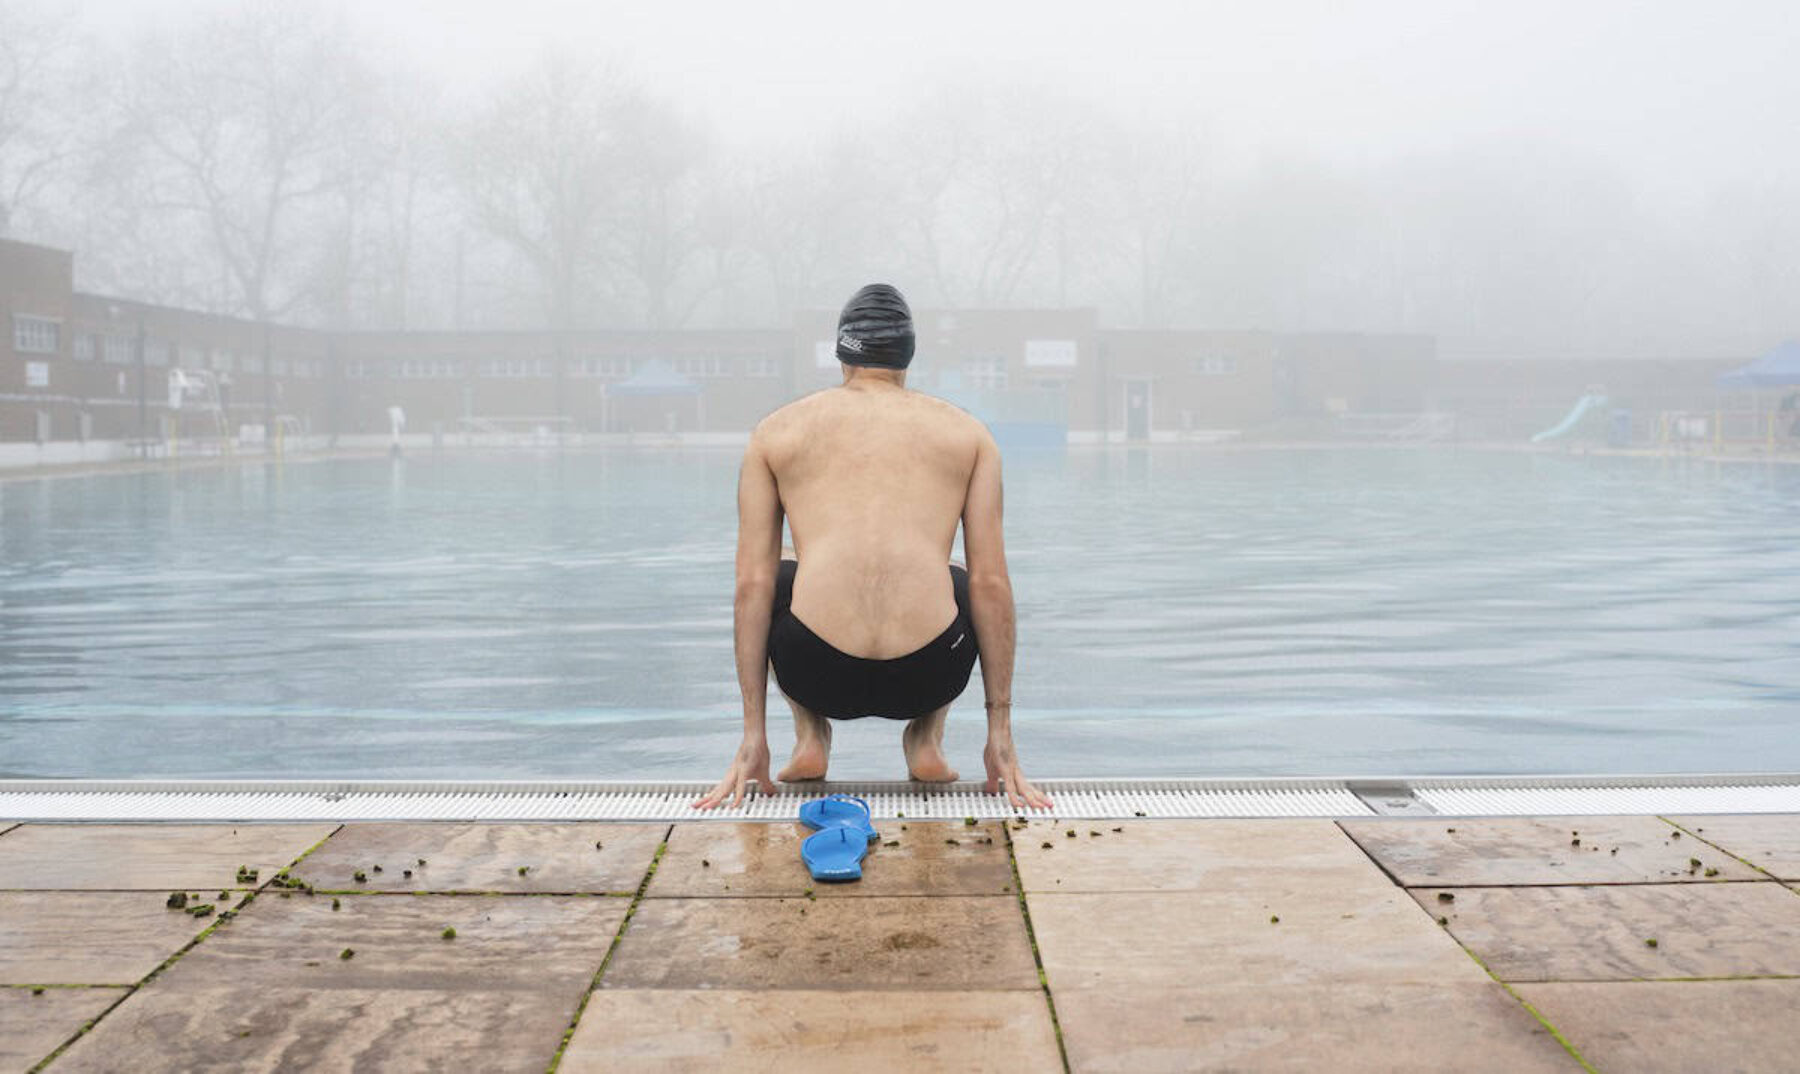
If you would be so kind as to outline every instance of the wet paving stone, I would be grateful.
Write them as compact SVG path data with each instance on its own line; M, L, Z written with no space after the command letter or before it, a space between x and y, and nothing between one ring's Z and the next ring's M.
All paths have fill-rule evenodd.
M1016 897L869 897L860 898L648 899L641 902L603 979L602 988L683 989L837 989L894 991L1039 989L1036 970Z
M1704 839L1784 880L1800 880L1800 815L1778 814L1774 815L1713 815L1673 816L1669 819Z
M1346 820L1338 823L1376 860L1401 883L1409 887L1689 882L1703 880L1704 867L1719 869L1718 879L1760 879L1761 875L1711 848L1696 845L1692 837L1680 836L1672 825L1651 816L1577 816L1565 817L1458 818ZM1703 869L1690 872L1690 857L1703 860Z
M602 990L594 994L558 1069L563 1074L599 1072L710 1072L726 1068L732 1071L835 1074L847 1070L1052 1071L1062 1067L1053 1027L1042 991L981 992L745 991Z
M573 823L420 823L348 823L295 869L293 874L321 889L443 892L460 891L634 893L641 883L667 829L667 824ZM354 879L359 870L366 879Z
M1452 888L1453 903L1438 899L1439 889L1417 889L1411 893L1428 914L1446 916L1450 933L1482 959L1494 974L1505 981L1569 981L1783 974L1800 974L1800 897L1773 881L1750 883L1473 888Z
M1800 980L1751 980L1745 981L1578 983L1529 984L1518 987L1519 994L1555 1025L1583 1056L1600 1071L1627 1071L1645 1074L1689 1074L1693 1072L1759 1072L1793 1070L1800 1050L1800 1022L1793 1017L1800 1008Z
M1027 892L1112 892L1198 890L1216 891L1318 884L1368 883L1392 887L1392 883L1332 820L1222 820L1038 821L1010 825L1021 878Z
M1485 978L1448 984L1397 983L1368 980L1293 986L1250 987L1227 985L1179 989L1131 988L1056 992L1056 1008L1072 1072L1306 1071L1505 1071L1511 1074L1580 1071L1582 1066L1503 987Z
M1306 985L1332 982L1441 983L1488 980L1486 975L1448 935L1395 886L1334 890L1310 886L1287 891L1084 894L1035 894L1027 896L1035 937L1052 993L1059 1000L1069 990L1182 988L1206 984L1226 975L1235 983L1249 985Z
M685 897L800 896L811 887L819 898L919 895L1000 895L1012 892L1014 880L1003 833L997 823L884 821L877 824L882 839L870 844L861 882L828 885L813 881L801 858L801 842L812 832L795 823L694 823L677 825L646 894L650 898Z
M267 892L177 962L157 983L173 990L228 984L238 987L289 986L328 989L412 989L529 990L557 981L589 980L600 965L630 905L629 898L610 896L367 895L341 897L334 912L331 896L294 894L286 900ZM457 930L454 939L443 938L445 928ZM355 952L349 960L339 958L345 948Z
M174 990L155 984L132 995L54 1062L52 1071L86 1074L258 1074L281 1071L439 1072L449 1070L542 1074L554 1055L587 982L559 979L553 988L525 991L469 989L260 987L250 994L232 986Z
M165 893L139 892L0 892L0 984L58 984L127 985L136 983L205 929L215 918L199 918L165 906ZM201 892L210 900L217 892Z
M215 894L223 887L245 887L235 879L240 865L256 869L262 882L337 829L337 824L104 824L26 824L0 837L0 889L31 890L173 890L181 888Z
M0 1074L23 1074L76 1034L86 1022L97 1017L124 994L124 988L48 988L36 996L27 988L0 988Z

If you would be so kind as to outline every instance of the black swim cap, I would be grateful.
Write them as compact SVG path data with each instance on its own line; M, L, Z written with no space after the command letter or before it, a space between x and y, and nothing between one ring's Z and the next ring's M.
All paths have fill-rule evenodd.
M915 351L915 339L910 310L905 300L895 288L886 284L870 284L860 289L844 307L840 315L836 352L840 361L850 365L904 370L909 364Z

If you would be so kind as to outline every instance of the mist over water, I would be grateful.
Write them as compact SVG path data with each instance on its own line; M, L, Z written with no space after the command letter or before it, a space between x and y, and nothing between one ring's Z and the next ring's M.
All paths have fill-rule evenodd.
M1520 2L1005 4L579 4L555 0L397 0L376 4L0 0L0 462L33 466L181 442L253 460L230 466L0 482L0 775L687 778L716 773L741 733L731 604L740 446L641 448L645 433L746 434L762 406L833 382L830 316L870 280L898 285L921 316L915 381L981 416L1041 417L1068 452L1006 451L1006 537L1020 624L1014 693L1021 757L1033 776L1800 770L1790 717L1800 699L1800 466L1715 464L1676 453L1791 454L1800 439L1789 382L1725 390L1716 377L1800 335L1799 25L1776 0L1689 5ZM863 721L838 732L833 777L890 777L901 771L894 727ZM309 459L306 450L382 438L401 403L412 419L405 461ZM952 761L978 773L981 687L973 682L951 714ZM771 682L771 743L782 752L787 708ZM609 450L518 450L562 434ZM504 450L431 452L446 435ZM1663 458L1602 457L1601 442Z
M1800 697L1799 614L1777 580L1800 570L1800 471L1685 462L1380 450L1020 454L1009 473L1009 552L1019 616L1015 722L1022 751L1045 776L1772 770L1800 764L1786 720ZM7 555L0 586L0 752L9 775L690 778L729 755L740 729L730 610L736 453L694 451L337 462L0 484L0 533ZM900 761L894 725L868 719L839 727L833 776L889 779ZM973 680L949 721L952 762L979 771L982 688ZM789 711L771 682L770 735L780 749Z

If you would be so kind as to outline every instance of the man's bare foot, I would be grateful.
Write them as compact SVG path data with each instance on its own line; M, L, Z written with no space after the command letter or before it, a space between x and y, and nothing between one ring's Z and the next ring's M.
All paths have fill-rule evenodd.
M824 778L827 772L829 757L829 741L817 736L797 741L789 762L777 775L778 782L790 782L820 780Z
M901 735L910 779L923 782L953 782L958 779L958 773L950 767L941 745L942 715L934 723L929 716L908 722Z

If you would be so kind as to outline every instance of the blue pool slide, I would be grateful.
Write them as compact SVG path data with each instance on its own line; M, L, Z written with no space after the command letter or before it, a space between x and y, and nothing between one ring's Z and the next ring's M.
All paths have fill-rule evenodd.
M1583 394L1561 422L1551 428L1538 432L1531 437L1531 443L1537 443L1558 439L1568 435L1577 428L1588 415L1606 404L1607 396L1597 394Z

